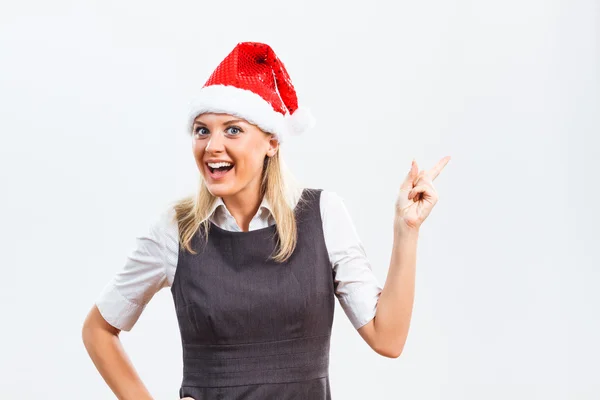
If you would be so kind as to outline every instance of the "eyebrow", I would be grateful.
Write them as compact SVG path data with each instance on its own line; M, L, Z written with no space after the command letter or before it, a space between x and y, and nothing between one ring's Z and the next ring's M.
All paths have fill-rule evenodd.
M233 123L241 122L245 122L244 120L238 119L233 119L235 120L230 120L223 123L223 125L229 125ZM208 126L206 124L200 121L195 120L194 123L195 124L204 126Z

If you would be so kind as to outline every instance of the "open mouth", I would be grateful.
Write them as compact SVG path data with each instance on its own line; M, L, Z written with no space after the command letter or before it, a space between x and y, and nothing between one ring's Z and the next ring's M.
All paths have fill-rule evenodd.
M207 168L212 179L217 179L224 177L235 165L231 163L220 162L218 163L206 163Z

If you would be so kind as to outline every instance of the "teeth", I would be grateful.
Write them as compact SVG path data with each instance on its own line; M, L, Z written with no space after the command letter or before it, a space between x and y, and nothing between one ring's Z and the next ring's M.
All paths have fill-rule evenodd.
M224 162L221 162L217 163L208 163L208 166L212 168L227 167L233 165L230 163Z

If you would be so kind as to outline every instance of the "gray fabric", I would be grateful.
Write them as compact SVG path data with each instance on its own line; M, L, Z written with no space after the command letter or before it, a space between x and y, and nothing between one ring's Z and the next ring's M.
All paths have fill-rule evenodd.
M171 288L180 329L183 349L183 377L179 397L190 396L197 400L227 399L264 400L308 399L321 400L331 399L328 373L330 339L335 303L333 273L325 244L320 213L320 189L304 189L301 199L295 209L298 232L297 247L288 262L279 264L267 259L276 247L276 226L245 232L226 231L211 223L207 244L201 230L194 236L193 245L196 255L180 249L174 281Z

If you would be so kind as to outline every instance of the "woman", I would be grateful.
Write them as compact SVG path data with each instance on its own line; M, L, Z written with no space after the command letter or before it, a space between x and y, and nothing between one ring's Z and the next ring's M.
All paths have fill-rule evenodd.
M404 347L412 310L418 229L438 199L432 182L450 158L443 158L433 170L419 172L414 161L397 197L393 253L386 283L383 289L375 278L342 200L333 192L298 187L284 167L279 150L287 134L299 134L314 124L309 112L298 108L295 90L283 64L267 44L247 42L239 43L217 68L202 89L189 117L193 154L201 176L198 193L171 206L139 241L125 266L104 289L86 319L83 330L83 342L100 373L119 399L152 399L116 339L121 330L130 330L153 295L165 286L171 288L183 345L183 380L178 396L188 399L331 399L328 374L330 337L336 296L354 327L373 350L386 357L398 357Z

